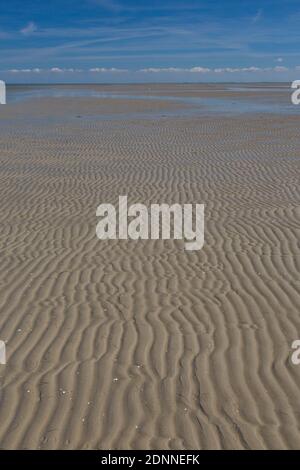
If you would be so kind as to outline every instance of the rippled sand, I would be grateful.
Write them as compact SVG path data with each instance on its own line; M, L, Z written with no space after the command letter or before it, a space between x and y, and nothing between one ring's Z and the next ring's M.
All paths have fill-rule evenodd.
M186 105L167 102L66 99L62 101L46 99L0 107L0 339L7 342L7 365L0 365L1 404L0 413L0 447L6 449L295 449L300 447L300 368L291 363L291 342L300 337L300 237L299 132L300 116L261 115L181 117L180 110ZM128 194L129 203L204 203L206 219L205 247L199 252L186 252L182 241L101 241L96 238L96 207L103 202L117 204L118 196ZM98 114L121 114L115 119L96 119ZM165 117L164 110L178 111L178 117Z

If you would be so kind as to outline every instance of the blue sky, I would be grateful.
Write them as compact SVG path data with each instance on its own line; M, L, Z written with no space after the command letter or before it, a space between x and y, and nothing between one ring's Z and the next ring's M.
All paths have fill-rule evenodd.
M288 81L300 78L300 0L159 0L139 0L2 0L0 12L0 78L12 83L37 82L116 82L247 81Z

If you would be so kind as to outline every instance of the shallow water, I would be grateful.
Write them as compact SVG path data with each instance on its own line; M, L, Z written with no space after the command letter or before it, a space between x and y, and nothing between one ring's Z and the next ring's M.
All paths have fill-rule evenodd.
M7 93L7 103L16 103L34 99L45 98L62 98L66 97L73 98L117 99L136 100L154 100L179 102L192 105L190 110L181 110L179 114L206 114L218 114L233 115L251 113L299 114L300 108L291 103L291 91L288 87L278 86L243 86L238 84L236 85L225 86L222 89L218 88L206 90L202 88L198 89L186 90L188 92L196 92L200 93L222 91L234 91L240 94L235 97L219 97L209 96L193 97L162 95L148 95L118 92L106 92L94 90L89 87L81 86L77 88L73 85L69 90L66 86L38 85L8 86ZM282 92L284 99L263 100L262 96L244 97L240 95L249 92L268 93L271 92Z

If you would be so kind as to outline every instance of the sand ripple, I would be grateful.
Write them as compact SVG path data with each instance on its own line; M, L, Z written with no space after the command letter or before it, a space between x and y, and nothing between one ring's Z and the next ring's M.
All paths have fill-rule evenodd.
M1 448L91 448L242 449L299 448L299 369L291 364L289 358L291 342L300 334L300 304L299 121L298 117L253 117L243 118L218 118L141 120L105 122L79 120L2 131L0 149L1 232L0 237L0 338L7 341L8 364L1 368L2 393L0 438ZM117 203L119 194L128 194L129 202L206 203L206 243L203 251L188 253L180 241L100 241L95 237L96 208L100 202Z

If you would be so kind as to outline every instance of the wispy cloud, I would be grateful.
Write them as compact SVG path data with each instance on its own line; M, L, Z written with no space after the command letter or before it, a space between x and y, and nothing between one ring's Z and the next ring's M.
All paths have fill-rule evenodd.
M124 78L130 80L129 74L137 74L139 80L150 79L153 74L167 74L165 78L184 80L196 80L200 77L222 79L222 74L248 73L251 79L263 72L285 72L285 68L272 69L275 65L289 67L290 73L298 63L300 38L299 16L291 13L295 8L283 6L282 0L248 0L244 2L237 0L228 0L225 11L220 0L214 2L207 0L152 0L148 3L136 0L54 0L39 3L39 8L34 7L34 1L26 2L26 9L16 19L14 15L15 7L21 0L9 0L2 25L0 36L1 43L0 66L2 70L33 70L37 68L45 73L72 73L82 69L89 79L94 79L96 74L112 74L112 79L118 79L118 73L129 71ZM59 14L53 16L54 8L59 8ZM83 72L78 79L85 79ZM295 0L284 2L297 4Z
M263 15L263 10L261 9L259 9L256 13L254 17L252 18L252 22L255 23L259 22L262 19Z
M37 30L37 25L32 21L31 21L24 27L19 31L24 35L29 35L33 33Z
M100 6L101 7L112 12L118 12L122 10L123 9L122 5L118 2L114 0L89 0L90 2Z

